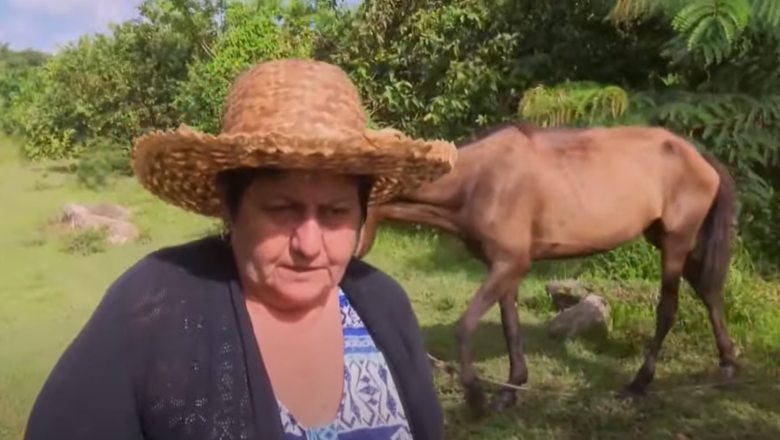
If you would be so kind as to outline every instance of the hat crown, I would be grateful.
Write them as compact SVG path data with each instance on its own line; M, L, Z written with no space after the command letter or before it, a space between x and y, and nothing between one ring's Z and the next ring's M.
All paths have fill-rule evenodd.
M286 59L265 62L244 73L235 81L227 96L221 130L223 134L258 133L275 133L305 137L332 136L340 134L357 135L367 130L366 117L360 101L359 93L343 70L328 63L302 59Z
M188 210L209 216L224 217L226 213L215 178L219 173L229 169L267 167L290 169L334 170L349 174L376 176L369 203L379 203L404 190L437 178L451 170L457 154L455 146L448 142L413 139L394 129L370 130L357 90L343 69L327 63L301 59L287 59L263 62L239 76L232 85L227 96L220 135L195 132L183 124L177 130L157 131L136 138L133 143L133 169L139 180L148 190L162 199Z

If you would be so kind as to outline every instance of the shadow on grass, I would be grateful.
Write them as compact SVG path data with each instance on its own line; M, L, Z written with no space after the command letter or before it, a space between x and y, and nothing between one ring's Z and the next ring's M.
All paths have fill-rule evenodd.
M46 173L70 175L75 175L79 170L79 165L77 161L73 160L60 160L60 161L45 163L38 164L34 164L34 168L42 172Z
M649 398L634 402L624 402L615 398L615 394L630 381L636 372L635 360L640 359L655 322L647 312L639 326L626 321L626 313L633 317L634 308L652 310L655 306L656 283L651 283L637 291L635 285L610 288L610 299L631 302L631 310L622 309L621 331L606 336L592 335L580 339L576 345L562 343L549 336L544 325L522 323L522 335L525 354L534 357L530 369L532 391L520 392L518 406L501 415L492 415L480 421L471 421L462 405L460 386L443 372L437 373L437 381L444 403L447 425L444 438L448 440L486 439L623 439L627 438L688 440L711 439L780 439L780 393L776 376L743 362L746 369L735 384L715 389L713 377L694 371L700 368L709 372L717 368L717 356L703 355L706 342L711 342L712 335L696 332L696 341L678 337L683 331L680 321L675 327L678 342L667 341L658 364L658 377L651 386ZM422 252L409 252L404 258L407 269L435 275L459 274L478 285L485 277L485 267L469 255L458 239L445 234L434 235L421 229L395 228L411 240L429 243ZM481 376L502 382L509 368L502 328L497 322L483 320L473 335L470 345ZM454 322L446 324L434 324L422 327L430 353L442 361L453 362L456 356ZM596 261L566 260L535 263L533 271L524 279L547 280L578 277ZM521 289L520 307L536 312L548 313L549 301L542 295L524 296ZM545 391L544 387L556 390L566 389L564 394ZM687 307L700 307L698 302Z
M441 378L445 373L437 372L438 380L451 383L443 395L457 398L445 402L448 440L505 438L623 439L627 436L651 439L780 439L780 423L767 420L764 413L776 414L780 409L780 387L773 391L770 386L777 381L769 375L755 372L741 376L741 380L754 379L756 383L733 384L721 389L706 386L694 388L709 382L690 374L665 375L652 383L650 396L639 401L625 402L615 399L615 393L630 381L636 371L629 371L608 357L586 358L571 353L566 345L550 337L542 325L523 325L523 342L526 355L543 356L563 366L569 376L581 377L585 382L573 392L565 394L540 390L519 393L519 404L505 414L493 415L478 421L472 421L458 397L462 391L456 381ZM475 360L479 362L507 358L501 326L493 322L483 322L474 334L471 345ZM432 356L447 362L455 362L454 323L423 327L427 345ZM617 344L619 353L625 349L620 341L607 342L594 339L588 342L589 349L604 351L604 344ZM531 364L529 372L532 378L538 373ZM491 376L491 380L503 381L507 378ZM657 368L663 370L665 361L661 359ZM634 347L633 352L637 356L642 347ZM481 377L486 378L485 372L480 371Z
M584 392L567 397L552 396L541 393L521 393L520 400L517 406L500 415L492 415L477 421L472 420L462 405L444 404L445 422L445 439L450 440L478 439L483 440L515 439L532 440L538 439L587 440L623 440L627 438L654 440L722 440L729 439L752 440L775 440L780 437L780 430L775 422L766 419L760 414L739 414L739 402L726 402L711 393L680 397L668 396L652 396L642 401L630 403L623 403L611 397L602 397Z
M598 379L608 377L611 384L616 374L624 375L624 373L611 370L605 372L606 364L596 364L577 358L572 358L565 343L550 336L545 326L536 324L521 324L521 335L525 355L537 355L564 362L572 372L581 373L597 382L591 385L598 387L605 385ZM502 326L498 323L490 321L482 321L472 335L470 345L474 360L479 363L499 359L507 359L507 353ZM445 362L456 362L457 344L455 337L455 322L447 324L437 324L423 327L424 336L431 355ZM643 348L629 342L594 333L579 339L590 351L615 359L632 357L640 354ZM625 381L631 378L626 376Z

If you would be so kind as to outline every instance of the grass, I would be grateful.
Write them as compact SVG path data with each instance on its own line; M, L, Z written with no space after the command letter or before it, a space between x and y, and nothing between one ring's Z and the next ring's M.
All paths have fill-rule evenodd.
M638 243L605 256L581 261L539 265L521 286L520 312L530 375L529 391L521 392L518 406L507 413L473 422L464 412L457 383L443 372L437 372L437 383L446 414L446 439L623 439L629 437L647 439L780 439L780 391L775 370L780 352L780 311L775 284L751 277L743 259L735 262L728 291L730 329L741 349L746 370L742 378L756 381L721 389L694 386L708 383L705 371L714 367L717 361L712 335L703 308L685 289L677 322L665 345L654 388L661 391L636 404L621 403L611 394L625 384L640 365L643 344L653 331L658 256ZM211 226L209 221L166 206L142 191L134 181L123 178L101 193L77 187L74 176L46 165L19 164L9 143L0 144L0 199L5 207L0 228L0 245L5 255L0 270L0 427L0 440L20 439L30 407L41 385L59 355L83 324L107 287L121 272L151 250L199 237ZM384 228L368 260L401 281L409 293L433 355L446 361L455 359L454 323L480 283L484 270L466 256L456 241L407 228ZM576 276L589 278L610 301L613 312L609 336L560 343L547 336L545 323L553 314L543 288L547 280ZM66 202L116 202L134 208L136 221L144 232L144 239L122 246L99 246L95 237L60 238L39 227ZM508 370L498 311L495 307L484 320L472 342L481 374L503 381Z

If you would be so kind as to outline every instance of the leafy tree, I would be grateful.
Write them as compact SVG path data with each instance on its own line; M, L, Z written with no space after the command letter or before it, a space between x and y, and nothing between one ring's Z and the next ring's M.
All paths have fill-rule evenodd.
M49 58L48 54L32 50L12 51L7 43L0 43L0 131L9 134L15 134L18 130L16 124L15 114L17 110L17 104L28 91L36 76L36 68L40 66Z
M702 56L705 64L723 61L730 55L742 36L749 32L776 28L780 23L780 3L773 0L618 0L613 9L611 16L618 23L630 20L643 19L655 15L661 15L669 18L678 35L678 43L684 40L687 51L694 55Z
M566 124L578 126L628 124L661 125L685 136L726 162L737 178L741 192L741 233L750 250L780 264L780 234L774 226L780 218L780 177L778 159L780 131L780 2L765 0L564 0L549 2L525 0L366 0L354 9L337 0L146 0L139 8L140 18L115 25L108 34L80 38L52 58L29 52L22 56L0 45L0 128L22 134L27 139L26 154L31 158L80 157L89 173L125 172L130 139L144 131L169 129L185 123L214 134L219 130L224 95L237 74L259 61L287 57L312 57L333 62L345 68L360 89L373 125L392 125L417 136L458 140L494 123L519 118L550 126Z
M251 4L236 2L229 5L224 16L223 31L210 48L208 57L201 58L190 65L187 79L178 90L175 105L183 121L201 130L215 134L219 131L224 99L231 84L238 74L260 61L293 57L309 57L313 48L314 32L309 25L311 20L320 10L321 5L292 2L285 8L276 1L264 1Z
M611 8L603 1L562 0L557 2L461 0L457 1L421 0L367 1L362 2L349 27L339 36L338 51L332 50L327 58L347 69L360 88L375 119L418 135L433 137L456 138L473 133L475 129L513 117L523 91L538 85L580 79L640 86L648 84L648 72L663 70L664 62L660 55L649 50L673 35L673 31L661 28L652 20L635 26L627 32L596 16L606 16Z

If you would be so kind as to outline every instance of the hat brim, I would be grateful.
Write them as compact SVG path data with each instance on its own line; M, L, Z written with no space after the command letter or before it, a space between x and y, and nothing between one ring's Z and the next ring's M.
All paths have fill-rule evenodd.
M456 157L456 148L449 142L412 139L395 130L368 130L364 133L346 134L314 138L273 133L222 135L216 136L195 132L183 125L175 131L155 132L135 139L133 153L133 170L140 183L149 191L161 199L185 210L212 217L225 218L225 212L216 183L216 175L225 170L247 167L273 167L287 169L331 170L338 173L373 176L377 179L369 200L371 205L385 201L399 193L437 179L451 171Z

